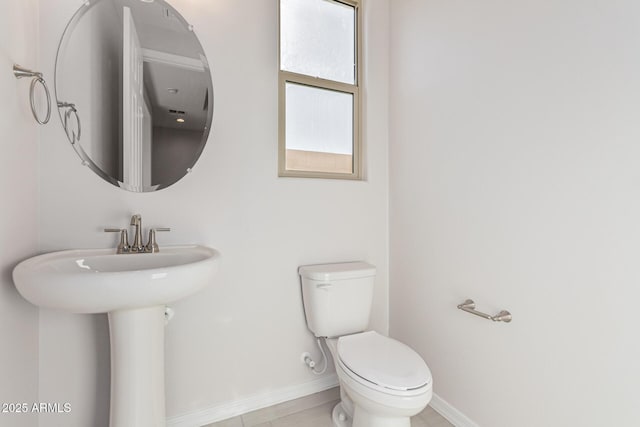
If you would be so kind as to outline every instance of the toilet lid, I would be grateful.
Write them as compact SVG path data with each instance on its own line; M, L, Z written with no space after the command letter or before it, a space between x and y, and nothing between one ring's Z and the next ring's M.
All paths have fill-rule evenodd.
M406 345L395 340L381 335L373 331L338 338L337 352L342 362L347 368L360 377L368 381L388 389L397 390L409 390L422 387L431 382L431 374L425 362L416 352Z

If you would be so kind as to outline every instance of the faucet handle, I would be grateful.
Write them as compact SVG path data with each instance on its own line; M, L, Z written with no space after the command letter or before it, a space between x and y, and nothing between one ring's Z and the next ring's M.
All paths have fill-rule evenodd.
M159 247L156 241L156 232L168 232L172 230L169 228L163 227L161 228L151 228L149 231L149 235L148 242L145 248L146 252L153 253L155 253L159 251Z
M117 247L117 254L126 253L130 251L130 246L128 240L128 230L119 228L105 228L103 232L120 232L120 241Z

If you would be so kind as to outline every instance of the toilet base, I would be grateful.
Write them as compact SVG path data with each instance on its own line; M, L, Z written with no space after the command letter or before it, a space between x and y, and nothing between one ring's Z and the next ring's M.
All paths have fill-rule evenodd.
M352 419L348 414L343 407L342 402L340 402L333 408L332 415L333 427L352 427Z
M410 417L383 417L371 413L362 409L356 403L354 410L354 422L352 423L352 427L411 427Z
M379 417L362 410L356 406L354 417L358 420L354 423L353 419L343 407L343 403L339 402L333 409L332 414L333 427L410 427L411 425L409 417Z

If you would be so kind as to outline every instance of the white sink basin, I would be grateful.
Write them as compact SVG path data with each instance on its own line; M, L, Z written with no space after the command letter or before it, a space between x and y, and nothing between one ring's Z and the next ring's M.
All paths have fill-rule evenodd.
M163 246L158 253L140 254L116 254L113 249L70 250L50 253L34 257L24 261L14 268L13 275L17 289L26 300L37 306L77 313L100 313L162 305L184 298L200 290L211 281L217 268L218 252L205 246L192 245L188 246Z
M164 369L164 343L165 305L195 293L213 281L220 253L208 247L192 245L188 246L163 246L158 253L140 254L115 254L115 249L70 250L50 253L30 258L17 265L13 272L15 286L25 299L37 306L77 313L108 313L111 350L111 378L110 427L144 426L151 427L165 425Z

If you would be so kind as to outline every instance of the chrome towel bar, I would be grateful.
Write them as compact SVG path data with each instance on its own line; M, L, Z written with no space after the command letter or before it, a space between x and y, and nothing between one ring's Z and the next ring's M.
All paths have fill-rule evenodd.
M457 308L464 311L495 322L499 322L501 321L507 323L511 322L512 316L508 311L504 310L500 311L497 315L494 316L475 310L475 302L470 299L466 299L463 303L458 305Z

